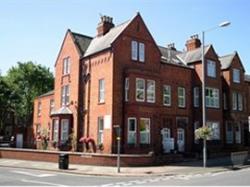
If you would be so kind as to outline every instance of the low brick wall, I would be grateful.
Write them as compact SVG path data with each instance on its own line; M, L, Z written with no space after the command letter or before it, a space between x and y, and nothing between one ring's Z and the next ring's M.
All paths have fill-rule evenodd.
M18 159L25 160L39 161L54 162L58 162L58 157L60 153L65 153L69 154L69 163L72 164L95 165L115 166L116 165L116 161L117 155L115 154L110 154L88 153L80 153L68 152L52 151L40 150L26 149L4 148L0 148L0 158ZM121 157L121 166L146 166L155 165L156 160L154 156L145 154L143 155L128 155L122 154Z

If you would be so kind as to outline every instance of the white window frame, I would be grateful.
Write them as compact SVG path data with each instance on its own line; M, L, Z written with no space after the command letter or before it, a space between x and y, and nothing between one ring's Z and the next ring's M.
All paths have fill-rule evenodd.
M236 111L238 107L237 106L237 100L238 96L237 98L237 92L233 92L232 95L232 108L235 112Z
M139 43L139 61L141 62L145 62L145 44L143 43Z
M64 85L63 87L62 85L61 98L61 106L64 106L69 105L70 91L69 85Z
M145 80L141 78L136 78L136 96L135 94L136 98L136 101L140 102L144 102L145 100ZM143 85L143 88L139 88L138 89L139 85L138 81L142 81ZM144 98L141 99L137 97L137 96L139 92L142 92L142 97Z
M40 100L38 103L38 113L37 111L38 116L41 116L42 106L42 104Z
M104 118L103 116L99 116L98 119L97 130L98 128L97 137L97 143L98 145L103 144L104 140Z
M58 134L59 130L59 120L58 119L54 119L53 122L53 141L58 142L59 136L59 132Z
M104 103L105 101L105 79L99 79L98 84L98 103Z
M200 128L200 122L199 121L195 121L194 124L194 143L197 144L200 142L198 141L200 140L196 139L195 135L195 131L199 128Z
M233 82L236 83L240 83L240 70L235 68L233 70Z
M237 100L238 102L238 109L239 111L243 111L243 97L241 93L239 93L237 94L238 98Z
M124 95L126 103L128 100L129 102L129 79L127 76L125 79L125 95L124 93L125 97Z
M68 140L69 136L69 119L61 119L61 134L60 139L62 142L66 142Z
M207 76L209 77L216 78L216 62L211 60L207 60Z
M220 140L221 137L220 132L220 124L219 122L211 121L207 121L207 127L211 128L212 132L212 135L210 139L208 140ZM217 126L217 127L214 126L218 125Z
M220 102L219 89L216 88L206 87L206 107L215 108L219 108L220 106ZM207 94L208 92L208 96Z
M150 118L140 118L139 125L140 139L140 144L150 144L150 140L151 142L150 137L150 129L151 123ZM141 127L140 124L141 126L141 121L144 121L142 120L148 121L149 126L148 129L141 131ZM147 135L148 137L147 136L148 141L146 142L142 141L143 139L142 140L143 135Z
M66 75L70 73L70 57L67 57L63 59L63 75Z
M178 107L183 108L187 107L186 106L186 92L184 87L178 87ZM183 93L183 95L180 95L181 89Z
M138 59L138 42L133 40L131 42L131 59L137 61Z
M136 132L137 130L137 119L134 117L129 117L127 123L127 144L134 144L132 145L136 144L137 140ZM134 121L135 127L134 131L131 131L130 128L130 121L134 120L132 121Z
M54 99L50 99L50 114L54 111L55 105Z
M226 143L229 144L233 144L234 135L232 134L234 134L233 131L233 124L229 122L226 122Z
M171 86L169 85L163 85L163 105L166 106L171 106ZM169 100L169 103L166 101Z
M155 81L153 80L147 80L147 102L150 103L155 103ZM152 85L150 88L151 83Z
M200 91L199 87L194 87L193 92L193 97L194 101L193 99L194 104L193 102L194 106L195 107L199 107L199 91L200 93L199 89Z

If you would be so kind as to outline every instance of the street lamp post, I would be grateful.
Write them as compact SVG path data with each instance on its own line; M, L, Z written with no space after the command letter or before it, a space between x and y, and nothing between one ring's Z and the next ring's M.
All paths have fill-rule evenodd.
M121 142L121 127L118 125L114 126L114 129L115 127L117 138L116 136L117 144L117 172L120 173L120 156Z
M222 27L226 27L226 26L230 25L230 22L227 21L220 23L218 26L211 28L205 31L202 31L201 36L202 34L202 117L203 127L207 126L206 125L206 106L205 91L206 87L205 72L205 33L212 30ZM207 143L205 137L203 140L203 167L205 168L207 165Z

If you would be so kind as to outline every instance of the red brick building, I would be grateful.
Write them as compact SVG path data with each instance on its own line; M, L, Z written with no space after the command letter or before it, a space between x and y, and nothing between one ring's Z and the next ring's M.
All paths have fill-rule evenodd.
M121 24L115 26L111 17L103 16L97 27L97 34L94 38L69 31L67 31L55 64L55 87L53 91L37 98L34 104L34 134L35 138L43 129L49 130L49 142L67 142L69 135L73 133L77 141L82 138L93 141L97 150L106 153L115 153L117 149L116 130L117 126L121 128L121 144L123 153L144 153L153 152L157 154L169 153L173 150L183 153L190 153L199 150L199 144L194 138L194 130L202 125L201 120L201 43L197 36L192 36L186 43L187 50L183 51L176 50L173 44L163 47L157 45L139 13L131 19ZM206 69L206 97L207 125L212 128L213 135L209 144L210 150L248 146L248 103L247 99L248 91L244 73L244 68L237 53L227 56L219 57L211 44L205 47Z

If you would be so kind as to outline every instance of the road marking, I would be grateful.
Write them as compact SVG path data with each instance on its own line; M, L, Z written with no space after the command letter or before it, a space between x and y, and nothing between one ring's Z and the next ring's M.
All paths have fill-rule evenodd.
M42 178L43 177L47 177L56 176L56 174L35 174L23 171L11 171L12 173L16 173L30 176Z
M23 179L20 181L27 183L43 184L45 185L60 186L64 186L67 187L65 185L54 183L46 182L31 180Z

